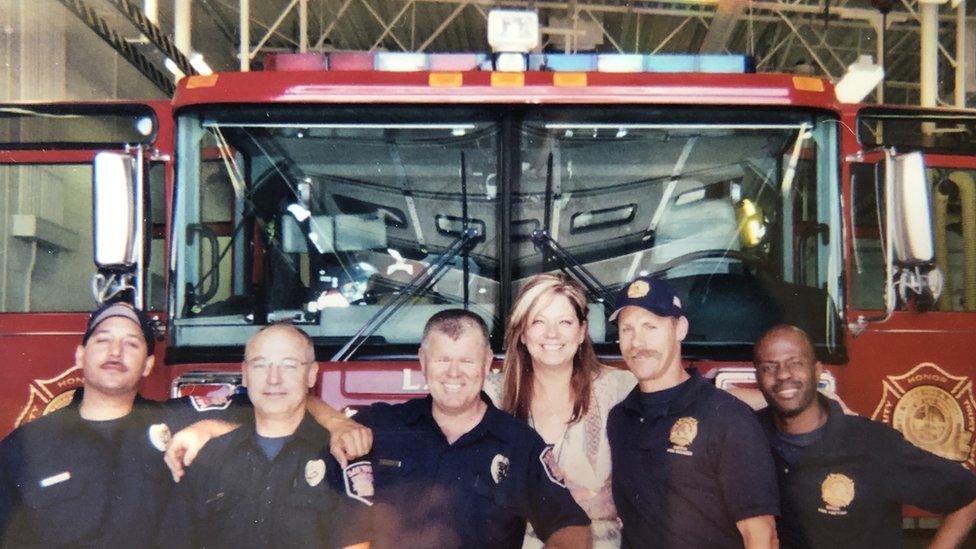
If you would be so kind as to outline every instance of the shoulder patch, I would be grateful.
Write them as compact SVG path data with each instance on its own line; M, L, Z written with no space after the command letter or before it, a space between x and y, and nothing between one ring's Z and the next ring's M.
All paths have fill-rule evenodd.
M558 465L556 457L553 451L553 445L547 445L542 451L539 456L539 460L542 465L544 470L550 481L564 488L566 487L564 476Z
M373 475L372 464L368 461L359 461L348 465L343 471L343 478L346 494L350 497L370 506L373 504L372 499L374 495Z
M155 449L161 452L165 452L167 449L172 439L171 432L167 424L163 423L158 424L154 424L149 427L147 432L150 443Z

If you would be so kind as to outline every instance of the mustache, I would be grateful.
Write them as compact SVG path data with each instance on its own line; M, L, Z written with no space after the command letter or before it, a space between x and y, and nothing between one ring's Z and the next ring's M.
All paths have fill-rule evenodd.
M105 367L107 366L120 369L124 371L128 371L128 367L123 361L115 360L107 360L100 364L100 367Z

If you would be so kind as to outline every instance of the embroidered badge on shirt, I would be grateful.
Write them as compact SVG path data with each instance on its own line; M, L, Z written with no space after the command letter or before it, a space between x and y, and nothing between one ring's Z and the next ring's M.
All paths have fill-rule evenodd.
M346 494L350 497L371 506L373 503L371 499L374 495L373 475L372 464L368 461L359 461L348 465L343 471L343 476Z
M563 474L558 465L556 457L553 451L553 445L549 445L544 448L540 454L539 459L548 478L554 483L562 487L566 487Z
M673 446L667 449L667 452L688 456L692 456L693 452L688 448L697 436L698 432L698 419L691 417L682 417L675 422L671 429L669 439Z
M637 280L628 285L627 297L632 299L646 296L650 291L650 287L649 283L643 280Z
M154 448L161 452L165 452L167 449L172 439L171 432L167 424L153 424L148 429L148 437L151 444Z
M38 483L41 488L47 488L54 485L67 481L71 478L70 472L66 471L43 479Z
M304 473L305 479L309 486L314 487L318 485L324 478L326 470L326 465L323 459L319 459L315 460L309 460L306 464Z
M854 481L849 477L843 474L835 473L827 475L821 486L821 495L825 506L817 509L819 512L830 515L847 515L846 507L853 501L855 494L855 488Z
M491 465L491 477L496 484L500 483L507 476L509 469L509 465L510 463L508 458L500 454L496 454L493 459Z

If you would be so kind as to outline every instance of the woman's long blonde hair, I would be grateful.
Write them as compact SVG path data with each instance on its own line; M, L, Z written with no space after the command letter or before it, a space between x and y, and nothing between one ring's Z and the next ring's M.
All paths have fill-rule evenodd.
M505 339L507 348L503 364L502 408L517 418L527 421L530 414L534 374L532 360L521 337L531 321L530 314L538 306L558 295L564 295L573 307L581 326L585 326L588 308L586 290L576 281L562 274L544 273L532 277L523 287L516 298L506 328ZM588 333L584 333L584 337L573 359L573 370L570 383L574 402L570 423L574 423L585 417L590 405L590 394L593 381L601 368Z

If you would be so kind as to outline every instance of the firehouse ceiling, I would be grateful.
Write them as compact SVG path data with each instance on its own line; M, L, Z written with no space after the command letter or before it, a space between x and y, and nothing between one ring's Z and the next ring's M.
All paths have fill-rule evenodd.
M265 54L273 52L352 50L440 52L489 51L486 36L487 12L493 7L535 8L540 13L543 51L674 53L741 53L753 55L759 72L802 72L837 78L862 54L882 61L887 71L883 95L886 102L919 104L922 27L937 21L938 104L953 105L959 102L956 80L967 81L963 94L969 107L976 101L976 72L973 68L976 0L858 0L699 0L621 1L355 0L59 0L97 33L99 19L119 34L121 48L127 48L144 62L161 65L167 53L149 40L136 41L147 15L170 39L176 31L176 44L186 44L215 71L240 70L239 53L246 49L250 70L260 70ZM968 43L967 48L957 48L957 42Z

